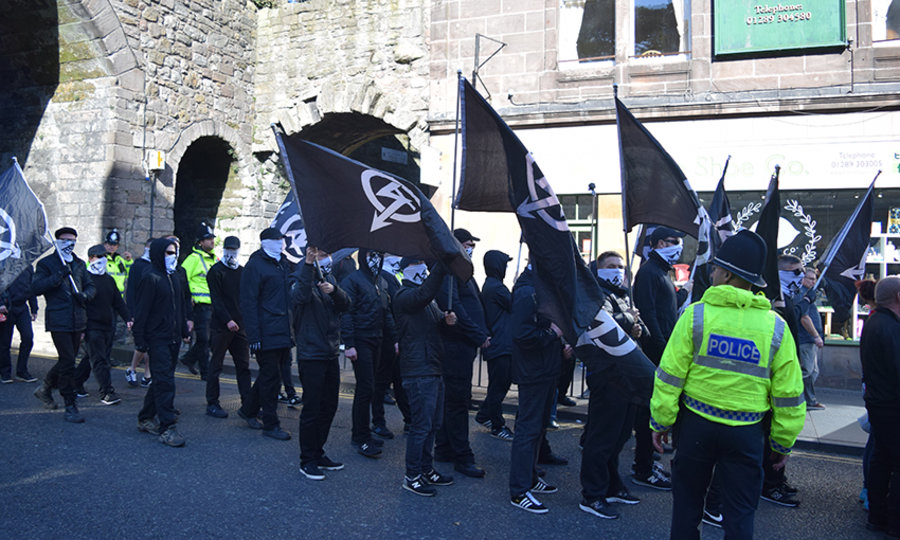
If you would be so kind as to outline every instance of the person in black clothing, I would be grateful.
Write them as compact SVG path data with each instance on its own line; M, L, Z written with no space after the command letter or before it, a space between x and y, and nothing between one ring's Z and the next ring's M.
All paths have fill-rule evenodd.
M153 382L147 389L142 409L138 412L138 430L159 435L159 440L168 446L179 447L185 445L185 440L176 429L176 413L174 405L175 389L175 371L181 342L188 342L190 338L185 313L185 297L182 289L183 285L175 276L177 261L177 246L172 239L163 238L152 241L150 249L151 268L145 272L138 285L133 330L136 349L148 353Z
M403 488L420 496L434 496L436 492L434 485L451 485L454 478L439 473L434 469L432 453L436 435L441 426L445 391L441 368L443 347L440 331L441 326L455 326L457 318L454 312L442 312L434 300L445 277L445 271L439 262L430 276L424 262L413 258L405 257L400 261L404 279L394 297L393 310L399 337L399 356L398 360L403 386L409 400L412 421L407 440Z
M42 259L38 262L32 282L32 292L36 295L44 295L46 301L45 328L50 333L58 354L58 361L46 375L42 385L33 394L43 402L47 408L56 409L56 404L52 396L52 389L58 388L65 402L65 420L74 423L85 422L77 409L74 376L76 355L81 343L81 337L87 322L85 306L95 295L93 281L88 277L85 263L74 254L77 232L71 227L62 227L55 232L56 253Z
M75 379L76 387L79 391L84 392L83 387L93 369L94 377L98 384L101 403L113 406L121 401L111 382L110 371L110 359L115 331L115 313L119 315L129 329L134 325L131 316L113 278L107 274L106 248L99 243L88 250L88 271L91 275L96 291L94 298L86 304L87 324L85 333L86 353L76 369Z
M6 320L0 323L0 383L12 383L11 362L10 352L14 327L18 330L20 337L15 375L17 380L27 382L36 382L37 378L31 375L28 369L28 362L34 341L32 322L36 320L38 312L38 305L36 296L31 292L31 285L34 272L33 268L29 263L0 296L0 313L5 315Z
M341 335L345 348L345 355L352 363L356 381L352 412L352 441L359 453L367 457L375 457L381 452L371 441L370 410L374 410L374 373L380 362L383 340L396 343L393 317L390 310L390 298L385 280L380 276L384 253L361 248L358 253L360 268L349 275L340 283L351 302L351 308L341 315ZM382 416L377 434L384 439L391 439L394 435L386 427Z
M488 366L488 386L485 400L476 416L476 421L491 430L492 436L501 440L513 441L513 434L506 425L502 413L502 403L511 385L512 342L509 325L512 299L510 291L503 282L509 261L513 258L500 251L492 250L485 253L483 260L486 277L481 293L481 297L487 326L490 332L491 346L483 351L482 355Z
M435 460L453 462L455 470L469 477L478 478L484 477L485 471L475 465L475 457L468 440L469 418L468 408L471 401L471 385L474 361L479 347L486 350L490 343L478 287L473 278L464 283L451 276L446 276L436 299L442 311L455 311L458 324L440 327L444 345L444 354L442 358L443 379L446 386L444 405L444 421L436 439ZM478 239L465 229L456 229L453 234L470 256Z
M516 420L516 430L512 444L509 475L510 499L512 505L532 513L546 513L548 509L535 498L534 493L555 493L557 488L548 484L537 473L537 463L543 447L546 443L546 429L548 425L563 355L572 355L571 345L563 345L561 338L562 330L555 324L538 315L533 272L530 264L516 281L513 289L510 328L512 340L512 380L518 385L519 403Z
M890 276L878 281L875 290L876 309L869 317L863 329L860 341L860 356L865 386L864 397L874 443L874 451L871 459L868 480L869 511L867 528L878 531L885 531L888 538L900 538L900 434L896 428L900 423L900 277Z
M312 480L324 480L323 470L341 470L344 464L333 461L326 456L324 448L337 407L340 382L339 352L340 338L340 314L350 309L350 299L341 287L337 286L334 276L319 265L317 261L329 259L328 254L308 245L304 263L298 266L290 280L291 300L297 304L297 319L294 327L297 338L297 354L304 397L299 422L300 470L303 475Z
M219 401L220 389L219 380L226 351L230 353L234 364L237 382L242 405L249 394L251 386L251 377L249 367L249 345L240 308L240 284L243 267L238 262L240 240L234 236L227 236L224 241L222 259L211 267L207 274L212 310L210 330L211 353L206 383L207 415L217 418L227 418L228 413L222 409Z
M642 334L640 340L641 348L654 365L658 366L667 343L677 320L678 308L687 298L690 292L688 287L677 291L669 275L673 264L679 260L683 249L682 240L686 233L662 226L654 229L649 238L651 250L647 259L636 273L633 288L634 304L639 311L647 331ZM636 408L634 425L635 435L635 448L632 483L665 491L672 490L668 472L654 467L653 450L649 425L649 404Z
M129 270L128 278L126 282L125 300L129 310L132 314L137 311L136 302L138 284L139 284L143 276L151 267L150 263L149 250L151 244L155 239L150 237L145 244L145 249L144 253L140 258L136 259ZM144 363L143 375L140 384L144 388L148 387L151 381L151 376L149 368L149 363L146 352L142 352L135 349L130 366L126 371L125 377L127 384L131 387L138 387L137 371L138 363Z
M387 340L382 340L381 361L376 367L375 380L375 388L372 406L373 433L380 436L387 433L384 404L396 404L401 413L404 423L404 433L408 432L411 416L408 400L403 389L397 360L398 346L397 341ZM396 256L385 254L381 274L386 283L389 296L392 300L401 284L402 276L399 266L401 258ZM391 400L388 389L393 387L394 400Z
M292 318L287 266L283 256L284 235L276 228L269 227L260 233L261 248L253 253L243 271L240 281L240 309L243 316L250 352L255 353L259 369L257 378L242 405L238 410L238 414L253 429L262 429L262 435L278 440L290 440L290 434L281 429L277 411L277 396L280 380L280 367L290 355L290 349L294 344L291 327ZM256 418L262 411L262 425Z

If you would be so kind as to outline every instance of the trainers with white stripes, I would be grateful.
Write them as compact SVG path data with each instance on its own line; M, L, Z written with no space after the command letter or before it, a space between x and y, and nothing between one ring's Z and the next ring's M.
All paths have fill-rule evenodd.
M543 478L539 477L536 482L530 491L536 493L541 493L550 494L558 492L558 487L548 484Z
M517 497L512 497L510 502L514 506L531 513L540 514L548 513L548 508L542 504L529 492L527 492Z

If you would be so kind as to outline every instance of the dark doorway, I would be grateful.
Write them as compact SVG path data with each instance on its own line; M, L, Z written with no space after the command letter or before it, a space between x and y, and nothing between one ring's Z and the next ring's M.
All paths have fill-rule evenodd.
M200 222L205 221L214 226L222 196L231 172L231 165L235 159L228 143L217 137L202 137L191 144L180 161L176 178L174 210L174 234L180 238L182 244L181 257L187 256L195 242Z

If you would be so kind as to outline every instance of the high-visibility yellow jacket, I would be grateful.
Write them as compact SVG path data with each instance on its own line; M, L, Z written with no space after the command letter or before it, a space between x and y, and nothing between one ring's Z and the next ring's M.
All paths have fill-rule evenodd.
M207 274L210 268L216 263L216 259L212 253L207 253L202 250L195 247L182 263L182 265L187 275L188 284L191 294L192 300L194 304L211 304Z
M688 307L675 326L656 373L651 404L651 428L657 431L666 431L675 423L680 405L709 420L732 426L747 425L759 422L768 410L773 410L770 445L775 452L789 454L804 423L806 414L801 371L793 338L783 319L771 310L769 302L762 294L754 295L749 291L725 285L708 288L700 301Z
M121 295L124 293L126 281L131 266L131 262L125 260L123 257L116 253L110 254L108 253L106 257L107 259L107 274L112 276Z

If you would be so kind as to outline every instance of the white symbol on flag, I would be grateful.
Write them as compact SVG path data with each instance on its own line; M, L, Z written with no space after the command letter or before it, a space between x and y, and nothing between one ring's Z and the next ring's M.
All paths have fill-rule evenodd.
M527 184L529 191L529 198L522 202L516 210L517 214L525 218L533 219L538 216L549 225L559 231L568 231L569 229L561 208L559 201L543 174L540 178L535 179L536 164L532 155L528 152L526 159ZM538 186L548 195L542 197L538 193ZM555 217L547 210L556 208L555 214L560 217Z
M16 244L16 227L14 222L10 216L0 207L0 217L4 221L0 226L0 262L10 257L16 259L21 258L21 250Z
M370 231L370 233L388 226L393 222L414 223L421 220L419 199L413 191L396 180L383 175L377 171L371 169L363 172L361 176L361 182L366 196L375 209ZM376 191L373 186L374 178L383 179L386 183ZM381 199L386 199L390 201L386 206ZM410 210L406 213L400 213L406 208Z

